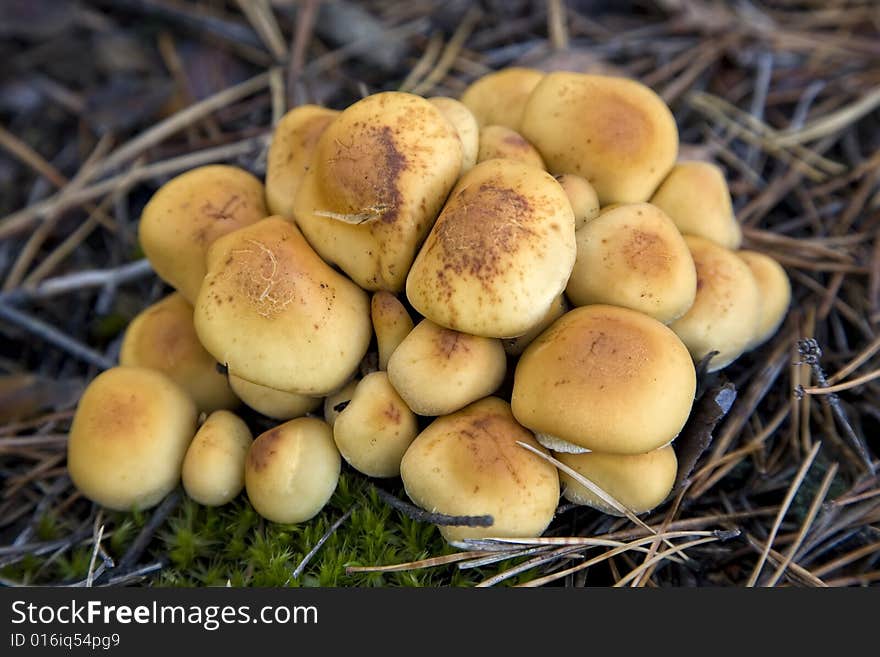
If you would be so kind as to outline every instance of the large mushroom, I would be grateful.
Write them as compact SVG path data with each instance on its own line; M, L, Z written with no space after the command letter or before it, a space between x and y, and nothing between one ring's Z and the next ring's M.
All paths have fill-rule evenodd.
M207 273L195 307L195 324L200 340L217 361L226 365L230 374L269 388L311 396L322 396L342 386L353 374L368 348L372 333L369 304L366 293L321 260L294 225L278 217L271 217L219 239L210 249L207 260Z
M481 127L487 125L498 125L519 130L525 105L531 93L544 76L543 72L534 69L521 67L509 67L483 76L469 85L461 97L461 102L468 107Z

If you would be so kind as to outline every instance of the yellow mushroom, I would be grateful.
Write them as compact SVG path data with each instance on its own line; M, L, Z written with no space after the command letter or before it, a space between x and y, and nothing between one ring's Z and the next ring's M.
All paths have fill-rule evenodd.
M437 107L456 130L462 145L462 164L460 174L464 174L476 164L480 138L479 127L476 119L471 111L461 102L452 98L438 96L427 99Z
M542 169L546 169L540 154L524 137L514 130L504 126L494 125L486 125L479 132L479 149L477 163L492 159L499 158L515 160Z
M233 374L229 374L229 383L236 395L249 407L270 418L278 420L286 420L303 416L321 406L321 398L279 390L253 383Z
M544 73L534 69L519 67L510 67L482 76L467 87L461 97L461 102L469 108L476 118L479 125L500 125L519 130L525 105L530 94L543 77Z
M749 267L757 283L761 300L760 305L760 314L757 331L747 346L747 350L758 347L775 334L784 319L791 301L791 285L784 268L772 257L757 251L741 250L736 253Z
M583 177L572 174L562 174L555 177L568 197L575 216L575 230L579 230L599 215L600 211L600 206L597 194L594 187Z
M233 500L243 490L246 455L253 439L249 428L239 417L229 411L221 410L210 414L198 431L187 449L182 468L182 482L187 495L200 504L207 506L221 506Z
M374 331L376 335L379 355L379 370L386 370L389 357L413 328L414 324L406 309L396 296L386 291L380 291L373 294L371 302L371 314Z

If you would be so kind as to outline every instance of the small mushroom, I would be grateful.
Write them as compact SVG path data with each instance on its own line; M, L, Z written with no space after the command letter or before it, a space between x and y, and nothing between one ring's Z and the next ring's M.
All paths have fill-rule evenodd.
M551 305L549 310L541 321L526 333L516 338L510 338L502 340L505 352L508 356L519 357L531 342L555 321L569 310L569 305L564 295L560 294Z
M579 230L599 215L600 211L600 206L597 194L594 187L583 177L572 174L562 174L555 177L566 193L573 210L575 219L575 231Z
M323 415L325 420L331 428L335 428L335 422L339 415L350 402L353 396L358 383L360 379L353 379L340 389L326 396L324 400L323 409Z
M456 130L462 145L462 163L460 174L466 173L476 164L480 137L478 124L472 112L460 101L447 97L438 96L427 99L435 105Z
M336 445L344 459L358 471L372 477L397 477L400 472L400 465L403 455L418 433L418 425L416 417L389 382L387 373L378 371L367 375L358 383L349 404L339 413L333 427L333 435Z
M701 236L729 249L738 249L742 239L741 229L734 216L730 192L722 170L714 164L701 161L684 161L675 165L651 198L651 203L661 208L673 221L682 233Z
M69 434L67 449L68 472L76 488L87 498L109 509L118 510L146 509L157 504L179 484L185 453L196 431L197 408L185 390L160 371L139 367L115 367L101 373L87 386L76 409Z
M480 77L466 88L461 98L461 102L468 107L481 127L487 125L500 125L519 130L526 101L535 87L544 76L543 72L534 69L519 67L509 67Z
M515 160L542 169L546 168L539 152L521 135L513 129L498 125L486 125L479 132L479 149L477 163L492 159L499 158Z
M664 323L668 323L683 315L693 304L696 292L696 270L687 245L673 222L657 207L647 203L621 205L603 213L576 232L577 258L565 292L573 304L578 306L601 303L621 306L642 312Z
M557 459L583 476L630 510L638 514L652 510L664 501L672 490L677 472L677 459L672 446L665 446L646 453L627 455L598 453L566 454L556 454ZM619 511L607 503L568 474L563 471L559 475L563 490L563 497L576 504L590 506L610 515L621 515Z
M250 382L233 374L229 374L229 383L235 393L248 407L270 418L278 420L287 420L303 416L315 410L322 403L320 397L316 397L282 391Z
M436 416L450 413L494 392L502 382L506 371L506 359L501 340L476 336L441 327L426 319L420 322L400 344L389 359L387 372L390 382L412 411L422 416Z
M413 264L406 282L407 298L417 311L439 325L475 335L505 338L521 336L539 323L564 288L573 267L576 252L573 211L564 191L554 178L540 169L511 160L493 159L479 164L461 178Z
M172 293L139 313L128 325L122 341L119 358L120 365L149 368L163 372L186 390L196 403L197 408L208 413L221 409L231 409L239 406L239 401L223 374L218 372L215 359L205 350L198 338L193 323L193 308L180 293Z
M687 346L695 361L700 361L711 352L717 351L710 361L707 371L712 372L722 369L738 358L749 346L753 338L757 335L761 314L761 298L759 288L748 265L732 251L702 237L686 235L685 240L690 250L696 267L697 279L697 290L694 303L687 313L672 323L670 327Z
M391 355L403 339L412 331L414 324L403 304L392 294L386 291L375 292L371 301L371 314L374 331L377 339L379 363L379 370L386 370L388 361Z
M565 314L533 341L520 358L515 373L511 404L513 413L519 422L536 433L536 438L556 451L595 451L619 454L637 454L653 450L672 441L679 433L690 413L696 389L695 367L685 346L669 328L651 317L629 309L605 305L592 305L577 308Z
M447 541L491 537L532 537L541 535L553 518L559 499L559 479L556 467L516 443L521 442L541 450L532 434L516 422L507 403L491 396L452 414L438 418L417 436L404 455L401 465L401 475L407 495L421 508L448 515L492 515L493 525L486 527L440 526L440 532Z
M277 217L270 217L221 238L209 249L206 276L195 307L195 327L202 344L218 361L227 365L230 374L269 388L311 396L322 396L342 386L354 373L367 350L372 334L368 297L365 292L326 264L311 248L295 225Z
M314 418L296 418L261 434L251 445L246 459L245 484L248 497L256 512L270 521L280 523L300 523L311 519L326 505L336 488L341 470L341 458L333 440L329 424Z
M266 199L269 213L289 217L293 216L294 198L303 178L310 167L318 140L328 126L340 112L308 104L299 106L287 112L276 125L268 152L266 166Z
M294 219L312 246L328 263L337 265L362 288L373 291L383 289L394 292L401 290L414 257L460 173L462 164L462 143L453 126L435 105L416 95L400 92L383 92L366 97L347 108L329 125L317 143L311 165L298 190L294 204Z
M753 275L758 286L761 301L758 329L746 349L752 349L762 344L776 333L786 314L791 301L791 285L784 268L773 258L760 252L745 250L740 250L735 253L747 264Z
M674 165L678 149L678 131L673 115L660 97L645 85L627 78L566 72L555 72L546 75L534 89L525 107L520 132L538 149L551 173L569 173L583 176L593 185L603 206L615 202L635 203L647 200Z
M253 439L249 428L237 415L225 410L219 410L209 415L198 431L187 449L182 468L182 482L187 495L200 504L207 506L221 506L233 500L243 490L246 455Z
M177 176L161 187L144 207L139 224L139 240L142 248L158 276L180 292L189 303L194 303L206 272L205 259L208 248L219 237L264 218L268 213L265 205L263 184L251 174L239 168L223 165L210 165L193 169Z

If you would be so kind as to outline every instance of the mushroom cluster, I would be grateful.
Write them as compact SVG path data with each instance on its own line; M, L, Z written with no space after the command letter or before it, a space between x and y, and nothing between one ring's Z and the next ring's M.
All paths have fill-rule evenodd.
M667 499L677 474L673 442L690 415L696 391L696 362L718 371L775 333L790 303L790 287L784 268L762 253L740 250L742 237L722 170L711 163L679 160L677 126L668 107L649 87L624 78L512 68L485 76L472 84L459 100L390 91L368 96L341 111L306 105L291 110L275 127L264 182L231 166L203 166L174 178L157 191L140 217L140 241L157 274L176 291L143 311L127 328L118 366L97 376L81 399L71 428L68 458L70 476L86 497L115 510L154 505L180 482L192 500L205 505L225 505L244 490L257 512L273 522L302 523L320 511L336 488L343 463L371 478L401 478L408 497L427 511L453 516L492 515L491 526L443 525L447 540L491 536L538 536L549 526L561 497L609 513L649 511ZM236 412L244 403L270 428L257 436Z

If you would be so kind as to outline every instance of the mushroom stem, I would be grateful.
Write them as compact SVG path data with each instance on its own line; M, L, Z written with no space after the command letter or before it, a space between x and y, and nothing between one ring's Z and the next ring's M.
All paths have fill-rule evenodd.
M413 520L430 523L441 526L491 527L495 519L490 515L468 516L453 516L425 511L398 498L387 491L373 484L378 496L387 504Z

